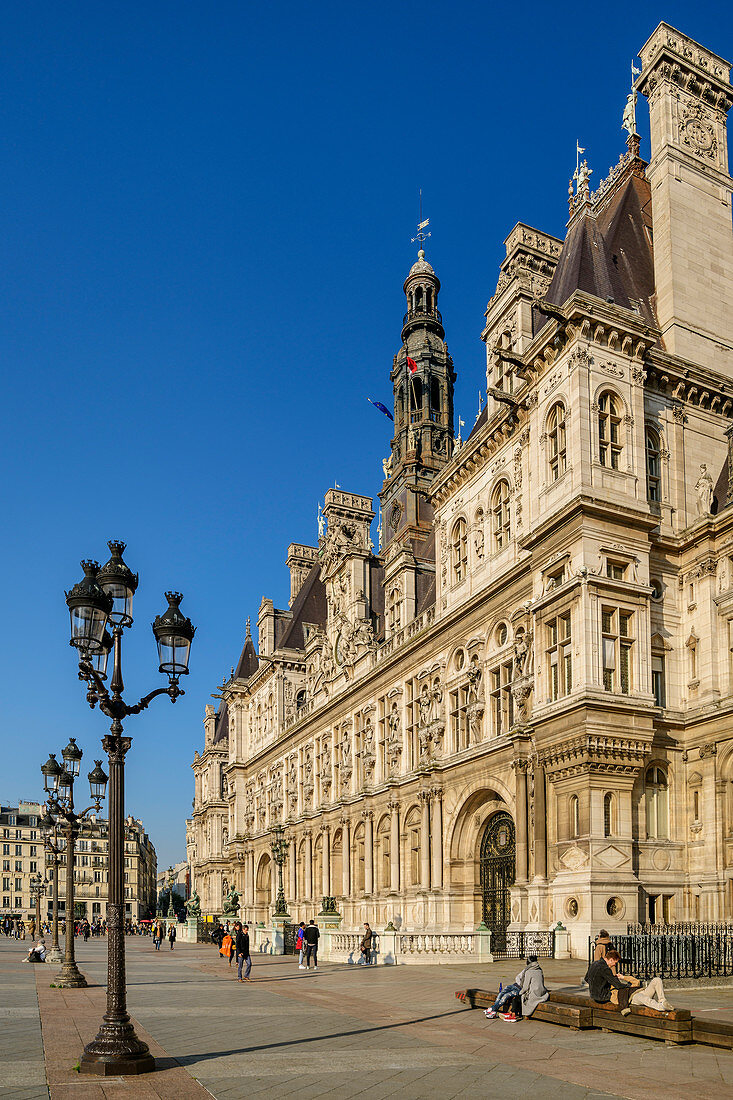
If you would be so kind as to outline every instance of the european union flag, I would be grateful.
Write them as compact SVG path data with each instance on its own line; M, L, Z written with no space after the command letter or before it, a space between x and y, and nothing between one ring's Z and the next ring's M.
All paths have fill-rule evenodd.
M374 401L368 397L367 400L383 413L386 416L392 421L394 421L394 417L387 407L382 403L378 401Z

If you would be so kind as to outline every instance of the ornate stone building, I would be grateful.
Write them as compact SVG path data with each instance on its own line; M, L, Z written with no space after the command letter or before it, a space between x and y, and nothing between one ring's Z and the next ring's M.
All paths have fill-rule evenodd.
M725 117L733 99L727 62L662 23L641 50L642 69L624 115L629 150L593 193L586 163L577 166L565 241L520 223L509 234L497 286L486 310L487 403L464 444L453 438L453 371L438 307L440 284L422 249L404 284L408 307L393 368L394 436L384 467L377 549L369 537L375 513L371 497L329 489L316 546L289 546L291 594L287 610L261 601L257 653L248 630L239 665L219 690L220 706L206 708L204 752L194 760L195 802L188 832L189 860L204 912L221 912L223 893L235 884L250 922L272 914L276 882L270 849L274 824L283 823L290 847L283 874L290 913L298 921L317 913L322 897L335 898L347 930L365 921L416 931L469 931L484 919L500 945L504 929L570 927L574 951L583 954L590 931L623 928L628 920L733 918L733 518L727 468L733 406L733 241ZM649 100L652 157L643 161L635 123L638 92Z

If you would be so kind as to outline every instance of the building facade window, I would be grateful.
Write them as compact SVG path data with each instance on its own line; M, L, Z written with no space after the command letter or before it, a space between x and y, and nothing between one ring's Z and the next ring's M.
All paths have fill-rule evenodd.
M657 502L661 500L660 483L660 438L654 429L647 427L645 433L646 469L647 499L651 502Z
M598 406L599 457L600 464L613 469L619 469L621 450L620 434L621 418L621 407L619 399L613 393L605 392L599 397Z
M667 773L663 767L655 765L648 768L645 775L645 797L647 838L669 838L669 794Z
M580 833L579 806L579 799L577 795L571 795L569 804L570 828L571 837L575 838L579 837Z
M615 807L614 802L614 795L609 792L604 795L604 836L609 837L613 835L615 831L614 812Z
M632 686L633 623L633 613L621 609L603 606L602 611L602 638L603 686L606 691L629 694Z
M508 544L511 534L509 483L505 480L501 480L493 492L492 499L493 533L495 551L500 551Z
M457 752L468 747L469 741L469 730L467 714L469 691L467 686L461 686L450 693L452 738L453 750Z
M550 700L554 701L561 697L570 694L572 687L571 614L567 612L550 620L547 625L547 636L548 640L547 655Z
M467 569L467 529L466 520L461 516L453 526L451 544L452 542L452 556L453 578L455 583L459 583L465 578Z
M666 707L666 688L665 665L665 658L663 654L652 654L652 689L654 696L656 705L660 707Z
M550 476L552 480L558 480L566 470L566 417L565 406L561 403L557 403L551 411L548 420L547 429Z
M492 722L494 736L499 736L507 732L513 724L513 700L511 689L513 675L513 662L509 661L490 671L489 675L491 704Z

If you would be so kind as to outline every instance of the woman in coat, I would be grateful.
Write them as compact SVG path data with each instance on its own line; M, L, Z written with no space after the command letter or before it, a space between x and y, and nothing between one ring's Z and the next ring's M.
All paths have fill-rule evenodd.
M231 968L235 947L233 938L228 931L223 937L219 953L221 955L229 960L229 965Z
M545 988L543 971L538 963L536 955L528 955L526 960L527 966L516 976L516 984L519 988L518 992L513 995L506 1007L507 1011L487 1010L485 1014L489 1018L493 1018L498 1015L507 1022L517 1022L532 1015L538 1004L548 1000L550 992Z
M169 941L170 945L170 950L174 950L174 945L176 938L176 929L175 924L171 924L169 929L168 936Z

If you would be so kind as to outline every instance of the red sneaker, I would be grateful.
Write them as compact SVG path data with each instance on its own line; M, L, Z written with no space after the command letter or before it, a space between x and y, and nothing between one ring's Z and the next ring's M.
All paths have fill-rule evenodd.
M506 1022L517 1022L517 1017L515 1013L510 1011L505 1013L499 1013L500 1018Z

